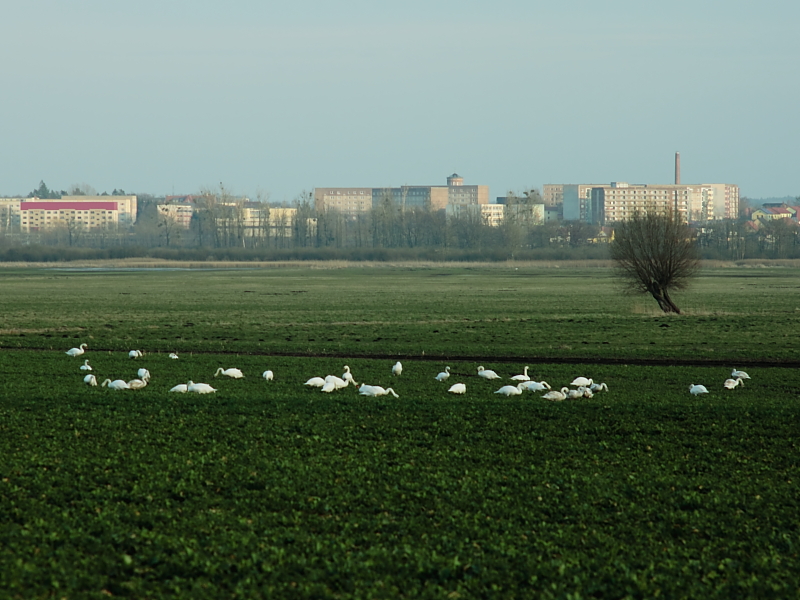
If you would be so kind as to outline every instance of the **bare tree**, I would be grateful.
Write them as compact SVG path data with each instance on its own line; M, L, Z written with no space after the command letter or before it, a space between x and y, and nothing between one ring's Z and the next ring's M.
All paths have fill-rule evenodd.
M699 253L691 230L677 215L670 213L665 215L638 213L615 226L614 239L610 245L610 255L616 263L618 275L632 292L648 293L657 301L663 312L680 314L680 310L670 297L670 291L685 288L699 270Z

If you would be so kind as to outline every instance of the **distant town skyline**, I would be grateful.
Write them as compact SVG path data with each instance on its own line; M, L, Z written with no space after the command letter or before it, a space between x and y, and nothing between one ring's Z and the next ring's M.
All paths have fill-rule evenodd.
M410 0L402 5L377 5L362 0L333 3L309 0L278 6L246 0L227 3L145 0L132 4L87 0L72 3L36 0L4 7L5 39L0 51L1 98L0 195L26 195L43 180L52 190L87 183L100 193L118 188L130 193L189 194L223 183L232 193L286 202L317 187L435 185L455 171L470 185L489 185L491 198L550 183L671 183L674 152L681 152L683 183L725 182L738 185L744 198L776 198L800 196L796 143L799 136L796 25L800 20L800 4L789 0L647 3L619 0L601 3L573 0L541 7L517 0L490 3Z

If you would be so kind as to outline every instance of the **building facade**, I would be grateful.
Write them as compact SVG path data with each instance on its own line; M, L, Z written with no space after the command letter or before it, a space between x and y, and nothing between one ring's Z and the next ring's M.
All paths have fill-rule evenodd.
M24 233L40 232L62 227L78 227L87 231L114 228L119 224L119 213L118 203L114 201L87 201L81 202L50 200L46 200L20 201L20 231Z

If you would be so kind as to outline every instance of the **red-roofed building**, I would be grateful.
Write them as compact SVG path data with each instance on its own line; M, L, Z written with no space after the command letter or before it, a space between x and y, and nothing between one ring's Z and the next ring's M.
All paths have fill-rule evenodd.
M119 222L119 206L117 201L91 201L36 200L32 201L21 201L20 206L20 228L22 232L32 232L46 230L61 226L76 225L88 230L101 228L116 227Z

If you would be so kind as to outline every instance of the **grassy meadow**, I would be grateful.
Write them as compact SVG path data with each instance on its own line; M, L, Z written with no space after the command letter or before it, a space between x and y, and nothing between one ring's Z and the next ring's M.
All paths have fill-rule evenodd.
M675 295L683 316L663 316L650 298L622 295L606 269L473 265L204 270L134 270L2 269L0 276L0 596L12 598L602 598L797 598L800 577L799 400L800 269L707 269L690 290ZM580 374L607 383L610 390L585 399L550 402L531 392L507 398L493 393L528 364L531 376L560 389ZM311 376L341 375L346 363L358 381L393 388L401 398L360 396L351 386L327 395L302 384ZM99 379L133 379L139 366L149 368L153 381L141 391L114 391L81 383L85 358ZM190 380L212 384L218 392L208 395L169 393L170 387ZM752 378L732 391L721 387L733 367L745 369ZM218 367L239 367L244 379L213 376ZM499 372L502 382L477 378L478 364ZM711 392L696 399L687 392L690 383L704 383ZM70 359L63 351L87 343L85 355ZM464 397L445 391L455 381L467 384ZM446 365L452 368L447 383L433 379ZM395 360L404 362L401 377L390 375ZM265 368L275 371L274 382L260 378ZM144 351L143 358L129 359L131 348Z

